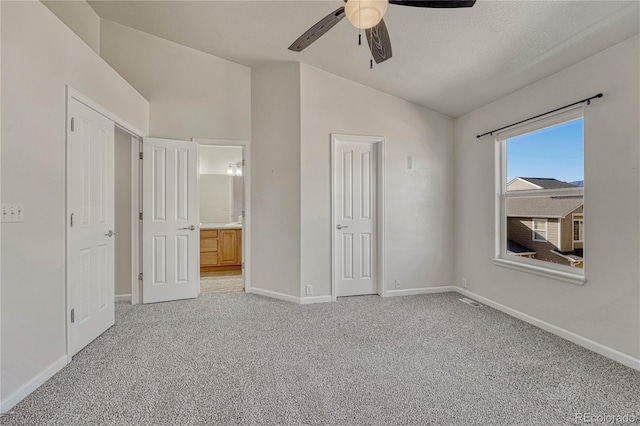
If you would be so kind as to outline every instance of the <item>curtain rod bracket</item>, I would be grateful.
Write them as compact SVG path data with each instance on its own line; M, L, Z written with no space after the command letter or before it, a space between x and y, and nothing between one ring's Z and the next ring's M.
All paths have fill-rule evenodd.
M581 100L547 112L520 121L479 135L476 135L478 139L484 136L491 135L502 130L524 123L567 108L584 103L590 105L592 100L598 98L603 98L603 93L598 93L598 94L585 99Z

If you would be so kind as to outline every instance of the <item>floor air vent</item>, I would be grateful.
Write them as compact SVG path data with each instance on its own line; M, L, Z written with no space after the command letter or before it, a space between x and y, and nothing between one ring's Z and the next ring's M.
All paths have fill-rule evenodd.
M482 307L483 305L471 299L465 297L458 300L475 307Z

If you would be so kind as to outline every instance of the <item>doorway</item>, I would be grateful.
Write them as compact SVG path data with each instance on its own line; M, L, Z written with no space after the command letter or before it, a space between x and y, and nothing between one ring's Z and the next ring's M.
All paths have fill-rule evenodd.
M375 294L383 295L384 268L384 138L371 136L339 135L333 134L331 155L332 182L332 297L335 302L336 297Z
M131 225L137 222L136 213L138 209L138 200L133 196L138 193L134 190L138 183L138 176L134 176L133 167L136 163L139 146L138 138L119 128L115 128L114 157L115 179L115 247L116 251L115 260L115 302L134 302L132 296L134 292L132 283L137 282L135 259L137 259L137 241L135 233L138 228Z
M244 194L245 171L244 160L244 148L240 146L225 146L201 145L199 160L200 198L200 294L244 291L243 268L243 238L245 217Z
M244 140L224 139L194 138L191 140L199 144L201 152L209 147L218 148L230 148L241 149L242 157L241 171L243 188L242 189L242 210L234 207L235 212L242 211L241 225L242 231L239 235L241 236L241 240L236 240L241 251L241 277L243 284L244 292L251 293L251 225L252 221L251 216L251 146L249 141ZM217 171L228 175L230 167L232 172L235 172L234 165L232 161L222 162L222 168ZM201 171L207 171L206 168ZM220 232L217 237L220 238Z

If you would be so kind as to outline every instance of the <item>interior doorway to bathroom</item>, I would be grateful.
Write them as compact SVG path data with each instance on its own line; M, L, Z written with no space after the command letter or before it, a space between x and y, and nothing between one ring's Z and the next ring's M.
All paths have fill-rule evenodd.
M199 159L200 199L200 290L202 294L244 291L244 279L243 275L244 255L243 245L245 226L245 179L244 148L240 146L223 146L201 145Z

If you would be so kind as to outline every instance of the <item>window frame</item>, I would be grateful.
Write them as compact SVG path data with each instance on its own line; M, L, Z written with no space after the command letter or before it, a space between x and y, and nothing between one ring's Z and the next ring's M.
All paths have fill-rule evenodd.
M548 242L548 219L546 218L534 218L536 217L532 218L532 241L537 242ZM544 223L544 229L543 231L539 230L536 229L536 222L540 222ZM537 240L536 235L542 233L540 232L544 232L544 238L542 239L538 239Z
M573 213L572 216L572 243L584 243L584 213ZM579 238L577 241L575 238L575 223L578 222L578 230Z
M566 265L558 264L541 260L509 255L507 253L507 222L506 205L507 199L556 196L583 196L584 201L584 187L554 189L544 190L537 189L527 190L507 191L507 140L528 133L582 118L584 127L584 106L580 106L569 108L548 116L506 130L497 134L495 140L495 252L492 260L495 265L529 273L573 284L582 285L586 280L586 268L579 269ZM535 238L535 230L532 229L532 238ZM548 239L548 222L547 220L546 233ZM583 204L583 216L587 204Z

